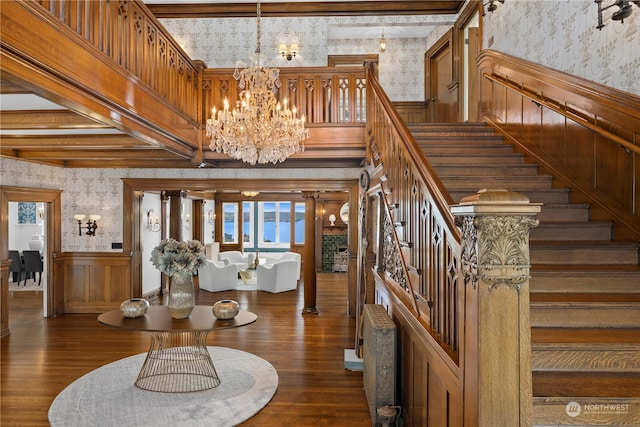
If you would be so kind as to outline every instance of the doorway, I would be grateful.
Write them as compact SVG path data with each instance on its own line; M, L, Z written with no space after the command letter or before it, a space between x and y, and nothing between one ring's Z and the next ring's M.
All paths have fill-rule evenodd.
M43 279L46 284L43 294L43 315L48 318L63 313L64 309L63 293L56 282L53 272L53 255L61 252L61 190L31 188L21 187L0 187L0 216L2 220L0 224L0 259L5 260L9 259L9 229L10 223L9 202L25 202L41 204L43 208L43 228L45 245L42 252L43 261L46 266ZM0 308L1 337L9 334L9 275L8 270L3 275L0 290L2 304Z
M428 121L432 123L442 123L457 122L457 117L456 110L457 98L456 85L453 84L454 80L453 63L453 30L450 30L425 53L425 98L428 102Z
M9 210L8 245L9 251L16 255L22 266L19 272L11 271L9 285L9 298L13 300L26 292L32 293L30 300L39 302L42 307L43 316L47 317L46 294L47 283L46 274L49 267L46 263L47 258L45 257L47 240L45 226L46 204L37 202L9 202Z

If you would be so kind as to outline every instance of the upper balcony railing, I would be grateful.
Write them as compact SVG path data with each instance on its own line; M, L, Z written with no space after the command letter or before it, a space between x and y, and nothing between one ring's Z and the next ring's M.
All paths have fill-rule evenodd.
M319 124L362 124L366 122L366 86L365 67L306 67L304 68L280 68L280 75L281 86L276 96L281 101L286 97L291 105L296 106L299 116L304 115L308 123ZM234 69L207 69L203 72L204 104L204 114L210 114L212 107L221 108L223 104L223 99L227 98L232 106L238 98L239 90L233 77Z
M61 22L157 93L181 112L194 119L198 118L199 80L199 64L191 60L143 4L131 1L59 0L39 0L38 2Z

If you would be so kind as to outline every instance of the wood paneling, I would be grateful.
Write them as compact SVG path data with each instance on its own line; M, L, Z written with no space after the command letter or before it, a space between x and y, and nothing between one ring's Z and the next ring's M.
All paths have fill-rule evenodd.
M393 104L396 110L405 123L422 123L426 121L426 107L424 102L394 102Z
M461 368L451 363L450 359L437 349L440 345L415 319L405 306L390 293L382 282L376 282L376 303L386 307L396 325L398 333L398 378L400 379L398 400L402 407L401 416L405 426L418 427L447 427L462 426L462 393Z
M591 204L591 219L614 221L614 239L637 241L640 237L640 214L638 198L638 163L640 159L640 97L496 52L486 50L478 57L481 74L481 103L483 117L494 124L516 145L554 175L557 181L570 188L572 202ZM522 116L517 118L521 108Z
M56 258L57 269L62 272L61 282L64 283L64 304L66 313L98 313L118 308L122 301L139 295L133 295L131 283L131 255L127 253L64 253Z

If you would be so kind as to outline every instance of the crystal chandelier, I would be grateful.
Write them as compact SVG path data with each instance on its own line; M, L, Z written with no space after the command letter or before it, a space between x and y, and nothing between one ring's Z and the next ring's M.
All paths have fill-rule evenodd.
M251 66L234 72L234 77L238 82L238 86L241 90L234 109L230 110L228 101L225 97L223 110L218 111L213 107L211 117L206 124L206 135L211 138L210 149L253 165L257 163L277 163L282 162L295 153L304 151L304 140L309 138L309 131L304 127L305 117L297 118L297 111L295 107L289 108L286 97L281 105L274 96L280 86L279 69L269 67L260 52L261 37L260 28L261 4L257 1L257 39L256 56L251 58Z

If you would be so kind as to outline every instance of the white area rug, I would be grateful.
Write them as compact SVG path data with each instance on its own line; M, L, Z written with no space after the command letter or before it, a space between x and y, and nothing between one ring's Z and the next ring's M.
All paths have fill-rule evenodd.
M236 287L237 290L246 291L253 291L257 290L257 284L255 283L246 283L239 282Z
M221 383L213 389L189 393L167 393L147 391L137 388L134 384L145 357L146 353L122 359L97 369L80 378L63 390L52 403L48 415L51 426L78 427L101 426L125 427L198 426L217 427L234 426L250 418L267 405L277 390L278 376L274 367L265 360L244 351L221 347L208 347Z

